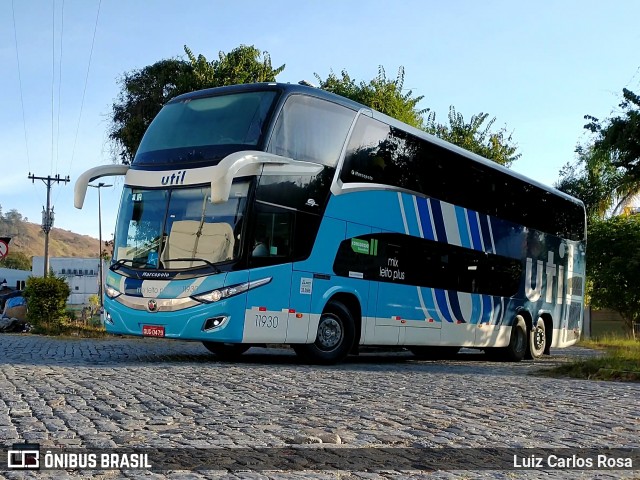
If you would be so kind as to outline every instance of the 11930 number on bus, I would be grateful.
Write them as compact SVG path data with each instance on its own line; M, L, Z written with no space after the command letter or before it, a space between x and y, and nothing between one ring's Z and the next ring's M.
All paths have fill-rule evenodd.
M278 328L278 316L264 315L260 315L256 315L255 323L257 327L266 328Z

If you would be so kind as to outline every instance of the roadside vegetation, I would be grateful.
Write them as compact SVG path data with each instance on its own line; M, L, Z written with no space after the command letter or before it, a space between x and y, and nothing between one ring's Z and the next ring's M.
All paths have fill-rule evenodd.
M566 377L596 380L621 381L640 382L640 341L633 339L609 334L604 336L581 341L580 345L589 348L603 350L603 356L573 362L541 372L541 376Z

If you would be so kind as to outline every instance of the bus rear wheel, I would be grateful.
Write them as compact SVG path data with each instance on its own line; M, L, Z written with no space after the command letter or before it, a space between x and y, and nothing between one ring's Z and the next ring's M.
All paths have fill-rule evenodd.
M350 312L342 303L335 301L331 301L326 306L320 318L318 325L315 342L311 344L306 344L294 345L293 347L296 354L308 362L320 364L334 364L344 359L350 352L354 342L355 334L355 324L352 316Z
M527 343L528 341L526 324L522 316L519 315L514 318L514 323L512 327L509 345L503 349L503 358L508 361L518 362L524 359L527 351Z
M203 341L203 345L212 353L217 357L221 359L228 360L236 358L240 356L247 351L250 347L250 345L242 344L222 343Z
M539 318L529 334L529 343L527 353L527 358L536 359L541 357L544 353L547 346L547 341L545 324L543 318Z

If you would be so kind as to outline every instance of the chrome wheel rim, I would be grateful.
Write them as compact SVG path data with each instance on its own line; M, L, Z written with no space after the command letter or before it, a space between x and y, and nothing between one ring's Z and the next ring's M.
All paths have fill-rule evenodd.
M333 350L342 343L343 331L341 323L335 315L331 314L326 314L321 317L318 327L317 338L318 346L324 351Z

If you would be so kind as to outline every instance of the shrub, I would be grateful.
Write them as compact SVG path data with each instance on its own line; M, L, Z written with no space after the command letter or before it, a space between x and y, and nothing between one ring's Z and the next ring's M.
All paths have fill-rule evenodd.
M27 280L24 295L27 300L27 317L30 323L36 326L43 326L47 328L60 326L62 320L66 315L66 301L70 294L70 288L64 279L53 276L48 276L44 278L38 277L29 277Z

